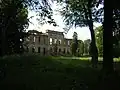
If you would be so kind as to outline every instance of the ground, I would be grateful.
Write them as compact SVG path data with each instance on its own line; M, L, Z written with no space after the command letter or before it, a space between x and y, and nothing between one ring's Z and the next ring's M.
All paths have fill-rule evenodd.
M4 89L2 90L9 90L7 89L14 90L94 90L97 85L98 82L99 72L101 68L101 65L99 65L99 68L95 69L92 68L90 64L90 59L81 58L55 57L42 57L38 55L26 55L18 56L20 55L15 55L13 56L6 56L2 58L0 58L0 87Z

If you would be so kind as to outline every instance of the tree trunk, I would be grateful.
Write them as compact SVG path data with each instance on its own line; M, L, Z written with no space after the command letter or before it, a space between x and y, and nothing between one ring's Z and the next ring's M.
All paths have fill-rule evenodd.
M91 60L93 67L97 67L98 59L98 52L96 44L95 35L93 28L93 22L91 20L89 23L89 27L91 35L91 41L92 39L91 44L91 54L92 60Z
M112 30L113 26L112 28L113 24L112 26L113 20L112 22L113 12L113 8L111 8L112 6L111 1L109 4L106 0L104 3L105 8L104 6L104 20L103 29L104 27L103 36L103 68L101 74L102 74L100 80L101 80L100 83L102 83L98 85L100 85L100 90L110 90L108 89L113 90L117 90L115 89L119 90L120 89L119 84L120 82L118 74L114 72L113 65L113 35Z
M95 33L94 33L94 29L93 29L93 18L92 18L92 10L91 7L92 7L92 3L91 0L88 0L89 2L88 2L88 16L87 16L87 12L86 12L87 10L84 11L86 12L86 18L88 20L88 26L89 26L90 32L91 33L91 39L92 41L91 41L91 57L92 57L92 60L91 61L92 61L93 67L97 67L97 63L98 63L98 50L97 51L96 40L95 40ZM89 17L89 18L88 17Z
M110 4L106 5L106 7L104 9L104 20L103 29L104 27L103 36L103 69L105 72L109 72L113 71L113 52L112 54L113 50L113 37L112 28L112 24L113 20L112 22L113 13L113 9L112 9ZM107 4L107 3L108 2L104 3Z
M6 52L5 47L6 49L5 44L6 46L5 41L6 43L5 38L5 31L6 30L2 29L2 41L1 39L2 43L2 56L6 55L5 54L5 50Z
M7 19L9 18L4 19L4 22L1 24L3 24L1 30L2 28L1 33L1 53L3 57L6 53L6 32L8 20Z

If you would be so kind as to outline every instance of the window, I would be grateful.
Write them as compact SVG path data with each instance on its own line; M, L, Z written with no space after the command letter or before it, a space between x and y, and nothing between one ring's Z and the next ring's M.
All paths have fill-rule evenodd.
M59 52L61 52L61 49L59 47Z
M43 53L45 56L46 51L45 53L46 49L44 47L43 49Z
M38 47L38 53L40 53L40 47Z
M59 46L61 44L61 40L59 40Z
M36 35L37 35L37 33L33 33Z
M40 44L40 37L38 39Z
M34 41L35 43L35 39L36 39L34 36Z
M57 43L57 39L55 39L54 42L55 45Z
M50 45L52 45L52 38L50 38Z
M35 52L35 48L32 48L32 52L34 53Z
M20 39L21 42L24 40Z
M70 45L70 41L68 41L68 45Z

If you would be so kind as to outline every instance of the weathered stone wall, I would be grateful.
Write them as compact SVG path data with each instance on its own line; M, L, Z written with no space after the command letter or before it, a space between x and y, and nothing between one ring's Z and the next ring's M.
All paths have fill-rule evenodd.
M36 53L40 53L42 55L49 55L54 52L55 45L57 45L57 54L71 54L70 45L72 40L70 39L68 39L64 38L64 36L63 32L60 32L48 30L47 33L42 34L41 32L41 34L29 35L28 39L29 39L27 42L27 46L29 50L29 53L34 53L32 52Z

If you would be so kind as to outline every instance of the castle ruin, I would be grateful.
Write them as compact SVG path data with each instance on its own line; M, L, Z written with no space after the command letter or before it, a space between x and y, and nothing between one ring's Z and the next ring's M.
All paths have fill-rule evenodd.
M71 53L70 46L72 42L72 39L69 39L65 38L63 32L54 31L50 30L47 30L46 33L39 32L35 30L32 30L28 31L29 36L25 39L25 43L24 43L26 47L27 52L32 53L40 53L42 55L55 55L53 54L59 55L63 55L67 54L70 55Z

